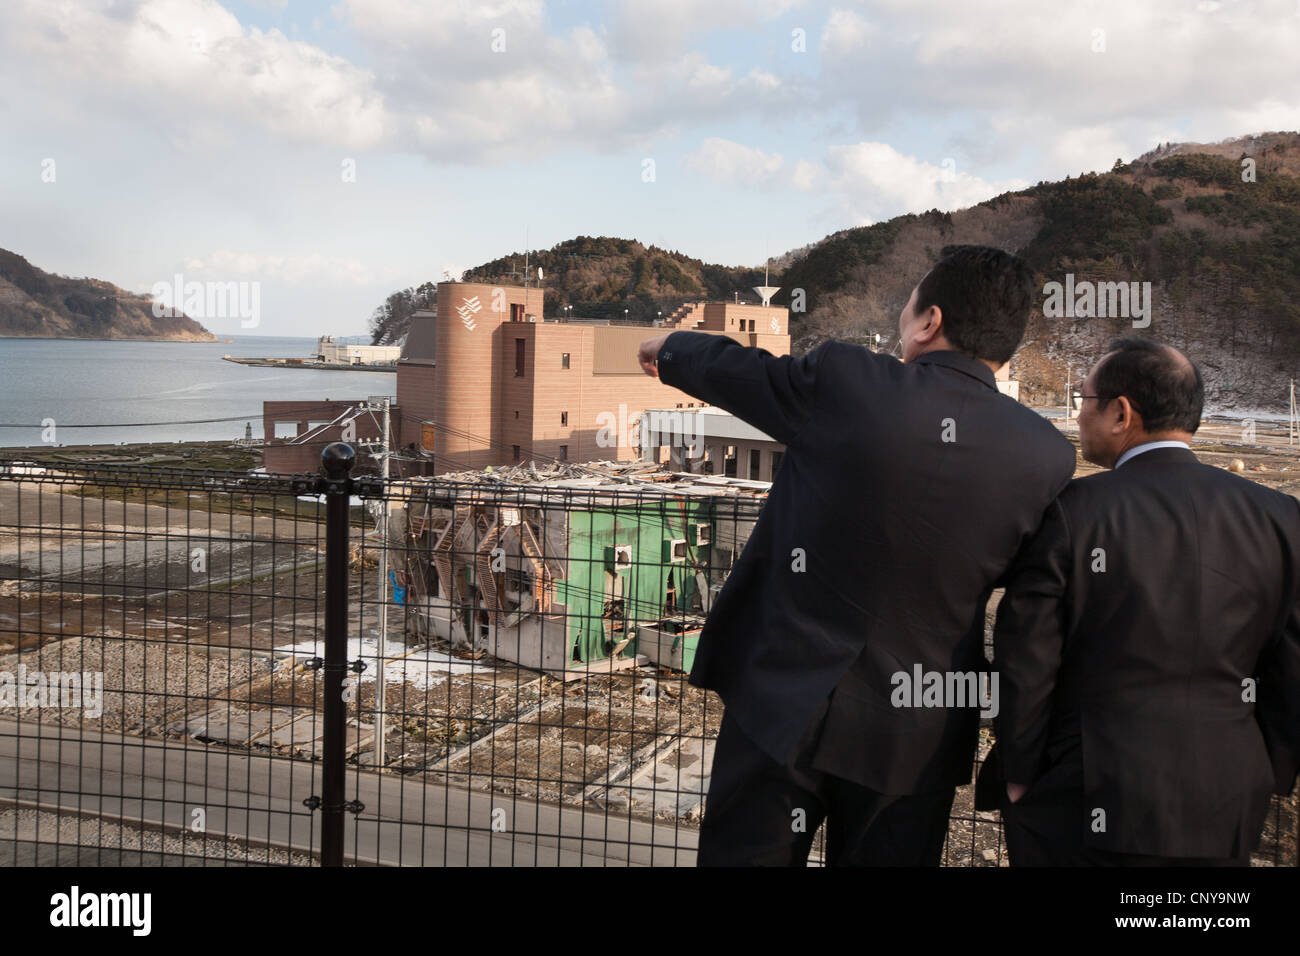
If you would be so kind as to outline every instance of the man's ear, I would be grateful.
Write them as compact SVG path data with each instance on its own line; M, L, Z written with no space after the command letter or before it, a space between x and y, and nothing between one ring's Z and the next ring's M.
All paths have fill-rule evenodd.
M1121 395L1114 400L1115 414L1112 425L1112 432L1118 434L1136 427L1141 428L1141 417L1136 411L1127 397Z
M922 317L925 324L919 329L915 336L915 341L922 344L929 344L941 333L943 317L940 307L932 304L925 312Z

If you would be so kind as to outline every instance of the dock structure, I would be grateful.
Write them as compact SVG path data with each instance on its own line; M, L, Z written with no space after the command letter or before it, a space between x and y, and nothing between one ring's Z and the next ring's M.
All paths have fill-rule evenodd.
M352 371L385 372L396 372L396 362L380 363L335 363L318 361L310 358L278 357L237 357L223 354L222 359L232 363L255 367L292 368L319 370Z

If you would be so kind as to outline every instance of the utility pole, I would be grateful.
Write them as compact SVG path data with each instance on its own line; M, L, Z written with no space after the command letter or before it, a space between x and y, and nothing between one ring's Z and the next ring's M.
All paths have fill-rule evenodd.
M376 676L375 721L376 761L380 771L385 765L385 705L386 687L385 668L388 609L390 586L388 578L389 522L389 502L386 496L380 499L381 509L377 517L380 534L380 549L378 563L381 602L378 611L377 672ZM383 416L382 420L381 473L386 488L389 475L390 451L390 401L388 395L381 398Z
M1067 361L1067 371L1065 387L1065 432L1068 433L1070 429L1070 416L1071 408L1070 385L1070 368Z
M1300 444L1300 406L1296 406L1296 380L1292 377L1291 384L1291 410L1287 415L1287 446Z

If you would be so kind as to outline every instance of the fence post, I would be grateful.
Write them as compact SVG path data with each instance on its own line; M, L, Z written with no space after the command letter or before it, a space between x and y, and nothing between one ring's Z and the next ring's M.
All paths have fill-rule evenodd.
M349 537L349 503L352 486L349 473L355 462L355 453L349 445L337 442L326 447L322 454L322 465L326 474L322 484L326 500L326 574L324 672L323 683L324 704L322 754L322 796L321 861L323 866L342 866L345 804L345 751L346 711L343 696L343 682L347 667L347 628Z

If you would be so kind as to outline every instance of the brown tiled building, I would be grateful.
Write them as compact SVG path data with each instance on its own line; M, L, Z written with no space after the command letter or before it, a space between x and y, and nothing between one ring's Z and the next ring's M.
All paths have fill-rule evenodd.
M687 303L656 327L580 319L554 320L542 315L543 295L541 288L457 282L439 283L436 311L415 313L398 366L394 417L398 457L393 474L436 474L530 461L635 460L641 448L637 433L641 413L647 409L700 406L699 401L644 374L636 362L638 343L663 332L685 329L723 335L779 355L789 352L788 313L784 308L721 302ZM289 469L275 443L267 442L265 460L268 471L316 470L295 457ZM305 411L311 419L323 418L323 412Z
M313 473L319 470L322 450L334 441L346 441L357 449L359 458L355 471L376 471L374 464L364 452L364 448L380 441L382 412L368 405L367 400L327 401L264 401L264 426L263 465L269 472L289 474ZM393 406L390 410L390 434L395 442L400 432L400 410Z

